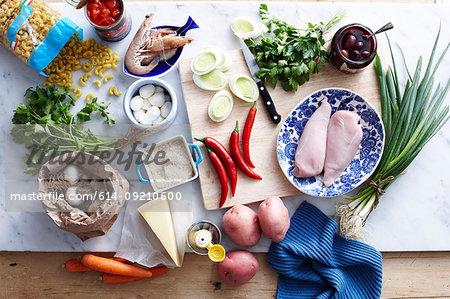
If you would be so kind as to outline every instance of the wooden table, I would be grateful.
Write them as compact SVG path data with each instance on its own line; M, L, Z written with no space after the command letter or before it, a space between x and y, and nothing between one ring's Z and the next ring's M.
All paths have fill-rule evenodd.
M221 284L214 264L205 257L192 254L187 254L182 268L171 270L164 276L122 285L105 285L97 279L99 273L68 273L61 267L66 260L78 257L82 253L18 252L0 252L0 297L26 298L47 297L55 298L66 297L95 297L104 296L116 298L145 298L149 297L170 298L174 297L185 298L209 298L213 297L230 298L244 297L267 298L275 297L277 285L277 274L267 263L267 254L256 254L260 264L260 269L255 277L249 283L236 288ZM450 252L410 252L406 253L383 253L383 298L450 298ZM395 0L395 2L426 3L442 3L448 0ZM368 2L383 2L378 0L368 0ZM46 0L50 2L56 2L62 0ZM113 254L102 254L107 257Z

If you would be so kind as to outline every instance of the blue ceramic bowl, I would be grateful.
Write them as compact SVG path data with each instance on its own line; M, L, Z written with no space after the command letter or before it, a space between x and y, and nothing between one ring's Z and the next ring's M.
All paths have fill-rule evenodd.
M359 95L349 90L340 88L330 88L317 91L307 97L291 111L282 125L277 140L277 155L279 164L284 174L291 183L298 189L304 193L318 197L334 197L349 192L367 180L375 170L380 160L384 146L384 129L381 118L374 108ZM344 110L355 111L361 118L361 124L363 135L360 147L350 164L335 182L330 186L326 188L323 184L323 176L319 175L314 177L306 178L296 178L292 174L295 164L294 162L297 145L302 134L304 127L311 116L319 106L319 102L326 99L332 108L332 114L338 110Z
M138 79L143 78L147 78L151 77L156 78L162 76L168 72L177 65L179 59L184 47L179 47L175 55L168 60L161 62L149 73L145 75L136 75L128 71L124 62L123 67L123 72L127 75ZM181 36L185 36L188 31L192 29L199 28L199 27L190 16L185 25L181 26L181 27L165 25L154 27L152 28L169 28L177 32Z

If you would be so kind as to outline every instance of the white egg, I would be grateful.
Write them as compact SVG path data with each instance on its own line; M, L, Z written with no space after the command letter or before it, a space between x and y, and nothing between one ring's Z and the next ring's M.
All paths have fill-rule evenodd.
M170 102L165 102L163 106L161 108L161 116L164 118L166 118L169 114L171 110L172 106L172 103Z
M171 100L171 99L170 95L165 95L165 100L166 102L170 102Z
M143 110L148 110L151 106L151 105L148 99L144 99L142 107Z
M138 95L134 97L130 100L130 107L133 111L137 111L141 109L143 104L144 99L140 96Z
M153 96L149 98L150 103L155 106L160 107L165 103L165 100L164 93L158 92L153 95Z
M141 123L141 121L145 116L146 113L145 110L141 109L140 110L134 111L133 114L136 120Z
M164 89L161 87L160 86L156 86L155 93L162 93L160 92L164 93Z
M163 120L164 122L164 118L160 116L158 116L158 118L153 121L152 124L153 125L157 125L161 123Z
M77 198L77 188L75 187L69 187L66 191L65 197L66 195L66 200L71 206L75 207L79 206L82 202L82 200L81 198Z
M140 96L146 99L152 96L155 92L155 86L152 84L147 84L149 85L145 85L140 88L139 91Z
M153 106L149 108L146 113L147 121L152 121L152 122L157 119L160 115L160 109L158 108L159 107Z

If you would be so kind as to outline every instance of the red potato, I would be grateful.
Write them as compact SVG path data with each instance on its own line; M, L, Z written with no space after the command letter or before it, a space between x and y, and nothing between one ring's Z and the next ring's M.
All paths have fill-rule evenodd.
M245 206L241 205L236 205L227 211L224 215L222 221L222 227L225 233L236 245L241 246L255 246L259 242L261 235L261 229L259 223L257 214L251 209Z
M289 213L283 202L280 198L275 196L271 196L261 203L258 210L259 220L260 225L263 232L268 238L275 242L279 242L283 240L288 229L289 229L290 225Z
M217 267L219 274L221 280L225 283L232 286L238 286L246 283L254 277L259 268L259 264L257 260L253 254L247 251L242 250L238 250L227 253L224 261L220 262Z

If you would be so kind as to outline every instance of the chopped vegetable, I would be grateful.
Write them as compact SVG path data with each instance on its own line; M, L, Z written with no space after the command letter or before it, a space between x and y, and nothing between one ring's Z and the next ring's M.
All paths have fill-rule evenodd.
M252 128L254 123L257 110L256 107L256 101L255 101L248 114L244 128L242 138L242 143L244 155L244 157L248 165L253 168L255 167L250 157L250 139Z
M219 178L219 180L221 184L221 195L219 205L219 209L223 206L226 201L228 193L228 181L227 174L225 168L218 155L215 153L209 148L207 148L208 155L211 162Z
M215 94L209 103L208 112L210 119L216 122L220 122L226 119L230 114L232 110L233 106L233 98L230 92L226 90L221 90Z
M239 128L238 121L236 121L236 125L234 130L231 134L230 139L230 150L233 160L238 168L246 175L251 178L255 179L262 180L262 178L252 170L251 170L245 162L244 159L241 154L239 147Z
M199 75L203 75L208 73L215 69L220 64L222 64L224 59L222 51L217 51L216 48L208 47L203 50L196 56L192 60L191 65L191 69L194 74Z
M219 90L225 87L226 85L226 78L224 74L220 71L216 69L215 69L210 72L202 75L194 74L193 77L194 82L199 88L212 91Z
M256 84L253 79L248 76L240 74L235 74L230 77L229 82L229 86L234 95L243 100L247 102L252 102L256 101L259 96L258 86Z
M220 158L224 164L225 167L230 178L231 184L232 196L234 196L237 185L237 172L236 167L231 156L224 146L219 142L215 139L211 137L206 137L204 138L194 138L198 141L202 142L208 147L212 149Z
M246 17L238 17L233 20L232 23L231 27L234 34L238 37L242 39L256 38L258 37L263 33L267 32L268 28L263 24L258 22L256 22Z
M130 276L139 277L152 277L158 273L158 269L154 274L152 269L145 269L110 259L97 256L90 254L86 254L81 258L81 263L85 266L94 270L111 274Z
M224 58L222 63L219 64L216 68L219 70L224 72L229 70L231 68L232 64L232 60L230 54L221 50L220 50L222 53Z
M421 78L422 56L418 60L415 72L412 77L404 62L408 77L404 85L398 77L397 68L389 39L388 38L393 67L389 67L385 73L380 59L377 55L374 65L377 73L381 99L382 120L385 127L386 141L383 153L379 164L372 177L370 184L365 188L360 190L356 196L344 197L351 201L338 205L337 214L341 217L340 224L341 234L348 238L357 239L363 239L362 228L371 212L376 208L381 197L391 185L408 167L426 144L441 128L449 119L449 106L443 104L450 87L450 78L444 87L439 84L436 89L432 92L435 73L446 54L450 44L448 44L433 67L433 61L440 34L439 30L424 74ZM403 93L399 90L405 85Z
M262 20L273 34L269 37L262 36L261 40L257 43L250 39L246 39L246 43L254 55L255 53L257 63L260 68L256 75L267 83L271 82L275 87L279 79L284 90L288 91L297 90L298 86L303 84L309 80L310 72L314 73L318 73L321 68L320 63L327 61L327 52L324 47L325 41L323 37L324 33L345 17L345 11L339 11L333 16L329 22L317 24L308 23L308 28L304 29L296 28L279 19L270 15L266 4L261 4L259 11Z

